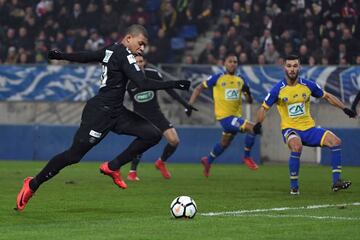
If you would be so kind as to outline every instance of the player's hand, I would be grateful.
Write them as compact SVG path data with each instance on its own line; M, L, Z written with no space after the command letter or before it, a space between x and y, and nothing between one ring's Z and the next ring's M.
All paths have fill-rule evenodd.
M261 135L262 133L262 124L259 122L258 122L253 126L253 130L254 134L259 135L257 134Z
M198 111L198 109L189 104L185 109L185 112L188 117L190 117L192 113L192 111Z
M358 114L354 111L348 108L344 108L343 110L345 114L349 116L349 118L355 118L357 115Z
M191 83L189 80L176 80L178 81L174 81L174 88L182 90L189 90Z
M58 50L50 50L48 53L48 58L51 59L62 60L62 52Z

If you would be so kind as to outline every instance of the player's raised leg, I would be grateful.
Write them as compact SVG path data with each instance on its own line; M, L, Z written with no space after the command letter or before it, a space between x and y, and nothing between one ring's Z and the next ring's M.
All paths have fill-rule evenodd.
M141 154L150 148L158 143L161 139L161 135L160 131L149 122L145 119L133 112L126 110L118 120L116 125L112 131L119 134L124 134L138 137L119 155L111 161L103 163L100 167L100 171L104 174L110 176L113 180L115 184L121 188L125 188L127 187L126 183L122 180L120 170L121 167L131 161L139 154Z
M330 148L331 152L332 174L332 190L336 192L340 190L349 188L351 184L351 181L347 181L341 180L341 174L342 170L341 161L341 150L342 152L341 144L341 140L333 133L329 131L326 131L323 138L323 146L326 146Z
M176 131L175 128L169 128L163 132L163 134L166 139L168 143L165 147L161 156L155 163L155 167L161 172L162 176L166 179L170 179L171 175L168 169L167 168L165 163L170 156L175 152L180 141Z

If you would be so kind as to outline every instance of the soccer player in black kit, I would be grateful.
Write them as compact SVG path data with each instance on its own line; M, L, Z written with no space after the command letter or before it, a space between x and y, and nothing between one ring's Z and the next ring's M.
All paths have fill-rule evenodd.
M159 142L161 138L161 132L147 120L135 113L130 111L123 106L123 100L128 80L134 82L136 86L142 89L150 89L155 90L173 88L188 90L190 82L185 80L179 81L151 81L146 79L142 71L136 64L135 55L142 55L145 47L148 41L148 35L146 29L140 25L132 25L126 31L121 43L116 43L105 48L94 52L63 53L56 50L49 51L48 57L51 59L66 60L84 63L93 62L100 62L102 65L102 72L100 89L97 95L87 101L83 111L80 126L75 135L72 144L69 149L53 157L41 171L34 177L27 177L24 181L23 186L17 197L15 210L22 211L29 200L42 183L49 180L57 174L65 167L72 164L78 163L89 150L97 144L111 131L118 134L123 134L135 136L136 138L125 150L111 161L103 163L100 167L101 173L109 176L118 187L125 189L128 185L122 180L119 168L129 162L136 156L142 153Z
M157 98L157 94L156 91L139 89L133 82L128 82L127 91L132 101L134 111L147 119L158 128L166 139L168 143L165 147L160 158L156 160L155 165L165 179L170 179L171 175L166 167L165 162L175 151L179 143L179 139L176 131L172 124L168 121L161 111ZM161 81L163 81L162 76L156 69L145 67L146 62L143 56L135 56L137 64L144 73L146 78ZM197 111L197 109L188 104L186 100L182 99L180 95L176 93L173 89L166 89L165 91L174 99L176 100L184 106L187 114L193 110ZM141 155L139 155L132 160L131 168L126 179L133 181L139 180L136 170L140 160L141 160Z

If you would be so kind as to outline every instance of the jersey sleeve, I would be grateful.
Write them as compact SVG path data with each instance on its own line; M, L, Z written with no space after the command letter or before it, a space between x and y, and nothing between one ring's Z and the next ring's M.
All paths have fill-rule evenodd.
M306 83L309 88L311 91L311 96L315 97L316 98L321 98L325 96L325 91L316 83L312 81L307 81Z
M209 76L208 79L203 81L202 84L205 88L207 88L215 86L217 81L222 74L216 74Z
M269 109L273 104L277 102L280 88L279 85L280 84L276 84L270 91L265 98L262 105L265 109Z
M104 57L105 51L105 49L101 49L97 51L86 51L71 53L63 53L62 55L62 59L74 62L84 63L97 62L101 62Z
M176 82L172 81L159 81L148 79L146 79L145 74L141 71L140 67L136 64L136 60L134 55L128 51L124 49L124 50L118 52L116 59L118 59L121 69L126 77L131 81L138 87L143 90L156 90L174 88Z

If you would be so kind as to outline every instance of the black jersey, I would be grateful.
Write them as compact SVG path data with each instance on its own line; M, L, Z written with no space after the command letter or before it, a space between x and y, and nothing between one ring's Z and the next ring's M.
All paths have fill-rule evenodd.
M144 75L139 67L136 63L136 60L133 54L123 44L115 43L100 50L92 52L62 53L57 59L61 59L83 63L94 62L100 62L102 65L102 72L99 93L90 101L104 106L108 106L110 110L114 110L123 108L123 101L128 80L130 80L138 87L144 89L163 89L172 88L176 85L174 81L163 82L146 80Z
M131 81L130 81L127 86L127 90L133 104L134 111L141 113L159 111L160 107L157 98L157 91L153 90L141 90L136 84ZM150 68L145 68L144 71L145 77L149 79L155 79L153 80L163 81L163 79L161 75L157 70Z
M157 91L155 90L141 89L138 87L131 80L128 84L127 89L128 92L133 104L134 111L139 113L148 118L149 118L149 115L155 114L161 112L157 97ZM146 79L145 81L153 80L159 82L164 81L162 76L160 72L155 69L151 68L144 68L144 72ZM165 89L166 93L170 95L174 99L176 100L186 108L190 107L189 106L186 100L183 99L175 90L171 89Z

